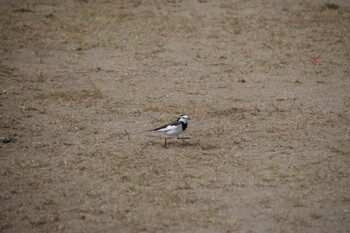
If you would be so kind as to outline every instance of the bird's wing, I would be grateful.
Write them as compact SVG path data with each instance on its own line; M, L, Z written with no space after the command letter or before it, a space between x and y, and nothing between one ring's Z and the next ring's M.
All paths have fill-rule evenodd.
M179 121L174 121L170 123L160 127L150 130L151 131L160 131L164 132L170 130L171 130L178 127L178 125L181 125L181 122Z

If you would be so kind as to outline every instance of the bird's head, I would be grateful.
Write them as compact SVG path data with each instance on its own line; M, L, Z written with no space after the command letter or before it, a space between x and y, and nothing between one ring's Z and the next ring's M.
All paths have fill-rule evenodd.
M186 115L182 115L178 118L179 119L177 120L182 122L187 123L187 122L190 118Z

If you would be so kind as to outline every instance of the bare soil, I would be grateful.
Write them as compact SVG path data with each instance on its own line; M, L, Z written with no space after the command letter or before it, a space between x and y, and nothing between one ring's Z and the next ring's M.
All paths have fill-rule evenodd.
M0 135L3 141L0 146L0 232L328 232L349 232L350 225L350 1L346 0L282 0L151 0L99 1L89 0L47 1L1 0L0 5ZM191 117L185 136L190 136L191 140L170 139L166 150L162 135L140 132L174 120L181 113Z

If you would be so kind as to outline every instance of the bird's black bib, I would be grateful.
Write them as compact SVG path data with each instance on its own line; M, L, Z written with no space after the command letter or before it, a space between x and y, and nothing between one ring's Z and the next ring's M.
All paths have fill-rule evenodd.
M184 130L185 132L185 130L187 127L187 123L181 122L183 132Z

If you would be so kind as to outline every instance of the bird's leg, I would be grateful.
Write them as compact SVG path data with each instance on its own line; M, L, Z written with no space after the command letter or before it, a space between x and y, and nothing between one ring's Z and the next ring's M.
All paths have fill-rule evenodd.
M165 142L164 147L167 148L167 138L165 138Z

